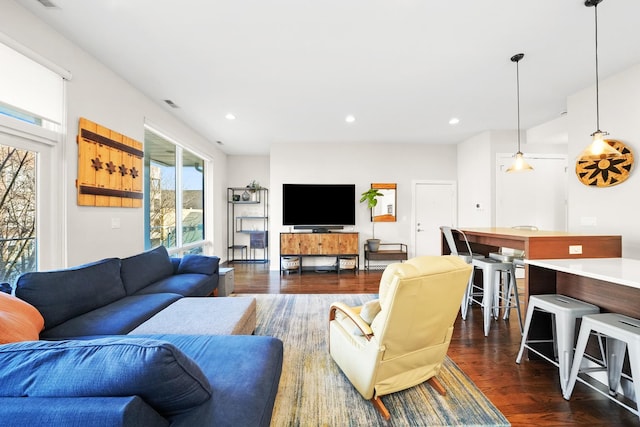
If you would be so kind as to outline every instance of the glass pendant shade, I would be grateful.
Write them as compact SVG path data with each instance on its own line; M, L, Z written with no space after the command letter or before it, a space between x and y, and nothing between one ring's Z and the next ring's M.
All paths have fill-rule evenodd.
M525 159L522 152L518 151L515 155L514 163L505 171L507 172L530 171L534 168L528 164Z
M591 144L580 154L580 158L594 160L613 157L619 156L622 154L611 146L604 138L608 133L598 130L592 134L593 140Z

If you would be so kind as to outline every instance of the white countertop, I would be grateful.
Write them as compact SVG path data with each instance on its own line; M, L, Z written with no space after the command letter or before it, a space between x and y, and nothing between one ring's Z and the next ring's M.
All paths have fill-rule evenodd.
M640 260L625 258L582 258L578 259L545 259L533 260L525 259L525 263L536 266L604 281L640 289Z

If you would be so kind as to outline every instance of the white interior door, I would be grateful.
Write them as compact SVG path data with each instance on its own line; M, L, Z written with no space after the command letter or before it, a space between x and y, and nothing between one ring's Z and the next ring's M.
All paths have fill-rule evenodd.
M553 155L546 156L540 155L526 159L535 170L521 173L505 173L505 171L514 160L510 155L498 155L496 175L496 227L510 227L520 225L533 225L542 230L548 230L567 231L567 156Z
M439 227L445 225L456 226L457 204L456 187L455 182L432 182L426 181L414 183L414 203L413 222L414 232L412 233L415 252L414 256L431 255L441 255L441 236Z

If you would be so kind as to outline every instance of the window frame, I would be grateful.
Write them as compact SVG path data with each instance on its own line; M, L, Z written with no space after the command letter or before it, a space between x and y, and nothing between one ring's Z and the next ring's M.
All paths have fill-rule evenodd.
M183 243L182 219L180 215L176 215L176 246L167 248L170 255L175 255L179 256L190 253L198 253L207 254L212 246L212 229L209 225L213 210L207 196L212 170L212 161L195 150L188 148L153 125L145 123L145 133L150 131L175 147L175 156L174 160L175 168L175 201L176 211L183 207L183 184L182 165L184 150L202 160L204 169L203 180L203 224L204 230L203 239L195 242ZM145 149L144 168L145 172L144 193L144 246L146 250L152 249L150 235L151 226L150 221L151 208L150 191L150 171L151 159L147 156L145 140Z

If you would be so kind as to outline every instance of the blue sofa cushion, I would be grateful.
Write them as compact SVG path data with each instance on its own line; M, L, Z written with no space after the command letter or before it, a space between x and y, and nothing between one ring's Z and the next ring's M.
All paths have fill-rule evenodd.
M41 341L16 343L0 346L0 396L9 397L31 396L42 397L78 397L139 396L163 416L177 415L210 400L212 392L210 383L197 364L171 343L155 339L115 337L84 341Z
M187 254L181 260L178 269L178 274L183 274L187 273L211 275L218 273L219 258L215 257L199 255L195 255Z
M190 411L170 417L171 427L188 427L205 424L201 420L213 420L212 424L218 427L234 427L238 426L269 427L280 380L283 360L283 342L274 337L249 335L207 336L173 335L163 334L152 337L172 343L201 367L212 387L212 398Z
M115 427L160 427L169 426L169 421L164 418L138 396L129 396L125 397L64 397L60 398L44 397L0 397L0 418L3 427L70 426Z
M167 293L160 294L138 295L125 297L108 305L76 317L41 333L40 337L46 339L60 339L90 335L124 335L132 330L174 302L183 297L179 294Z
M131 295L150 284L167 277L173 275L173 265L166 249L163 245L154 249L121 260L121 271L122 281L128 295Z
M116 258L109 258L92 263L62 270L42 272L32 272L21 275L16 283L16 296L36 307L45 319L45 329L49 329L70 319L123 298L126 294L120 275L120 260Z
M179 274L158 281L138 291L135 295L141 295L161 293L174 293L189 297L206 296L211 295L217 284L212 276L201 274Z

